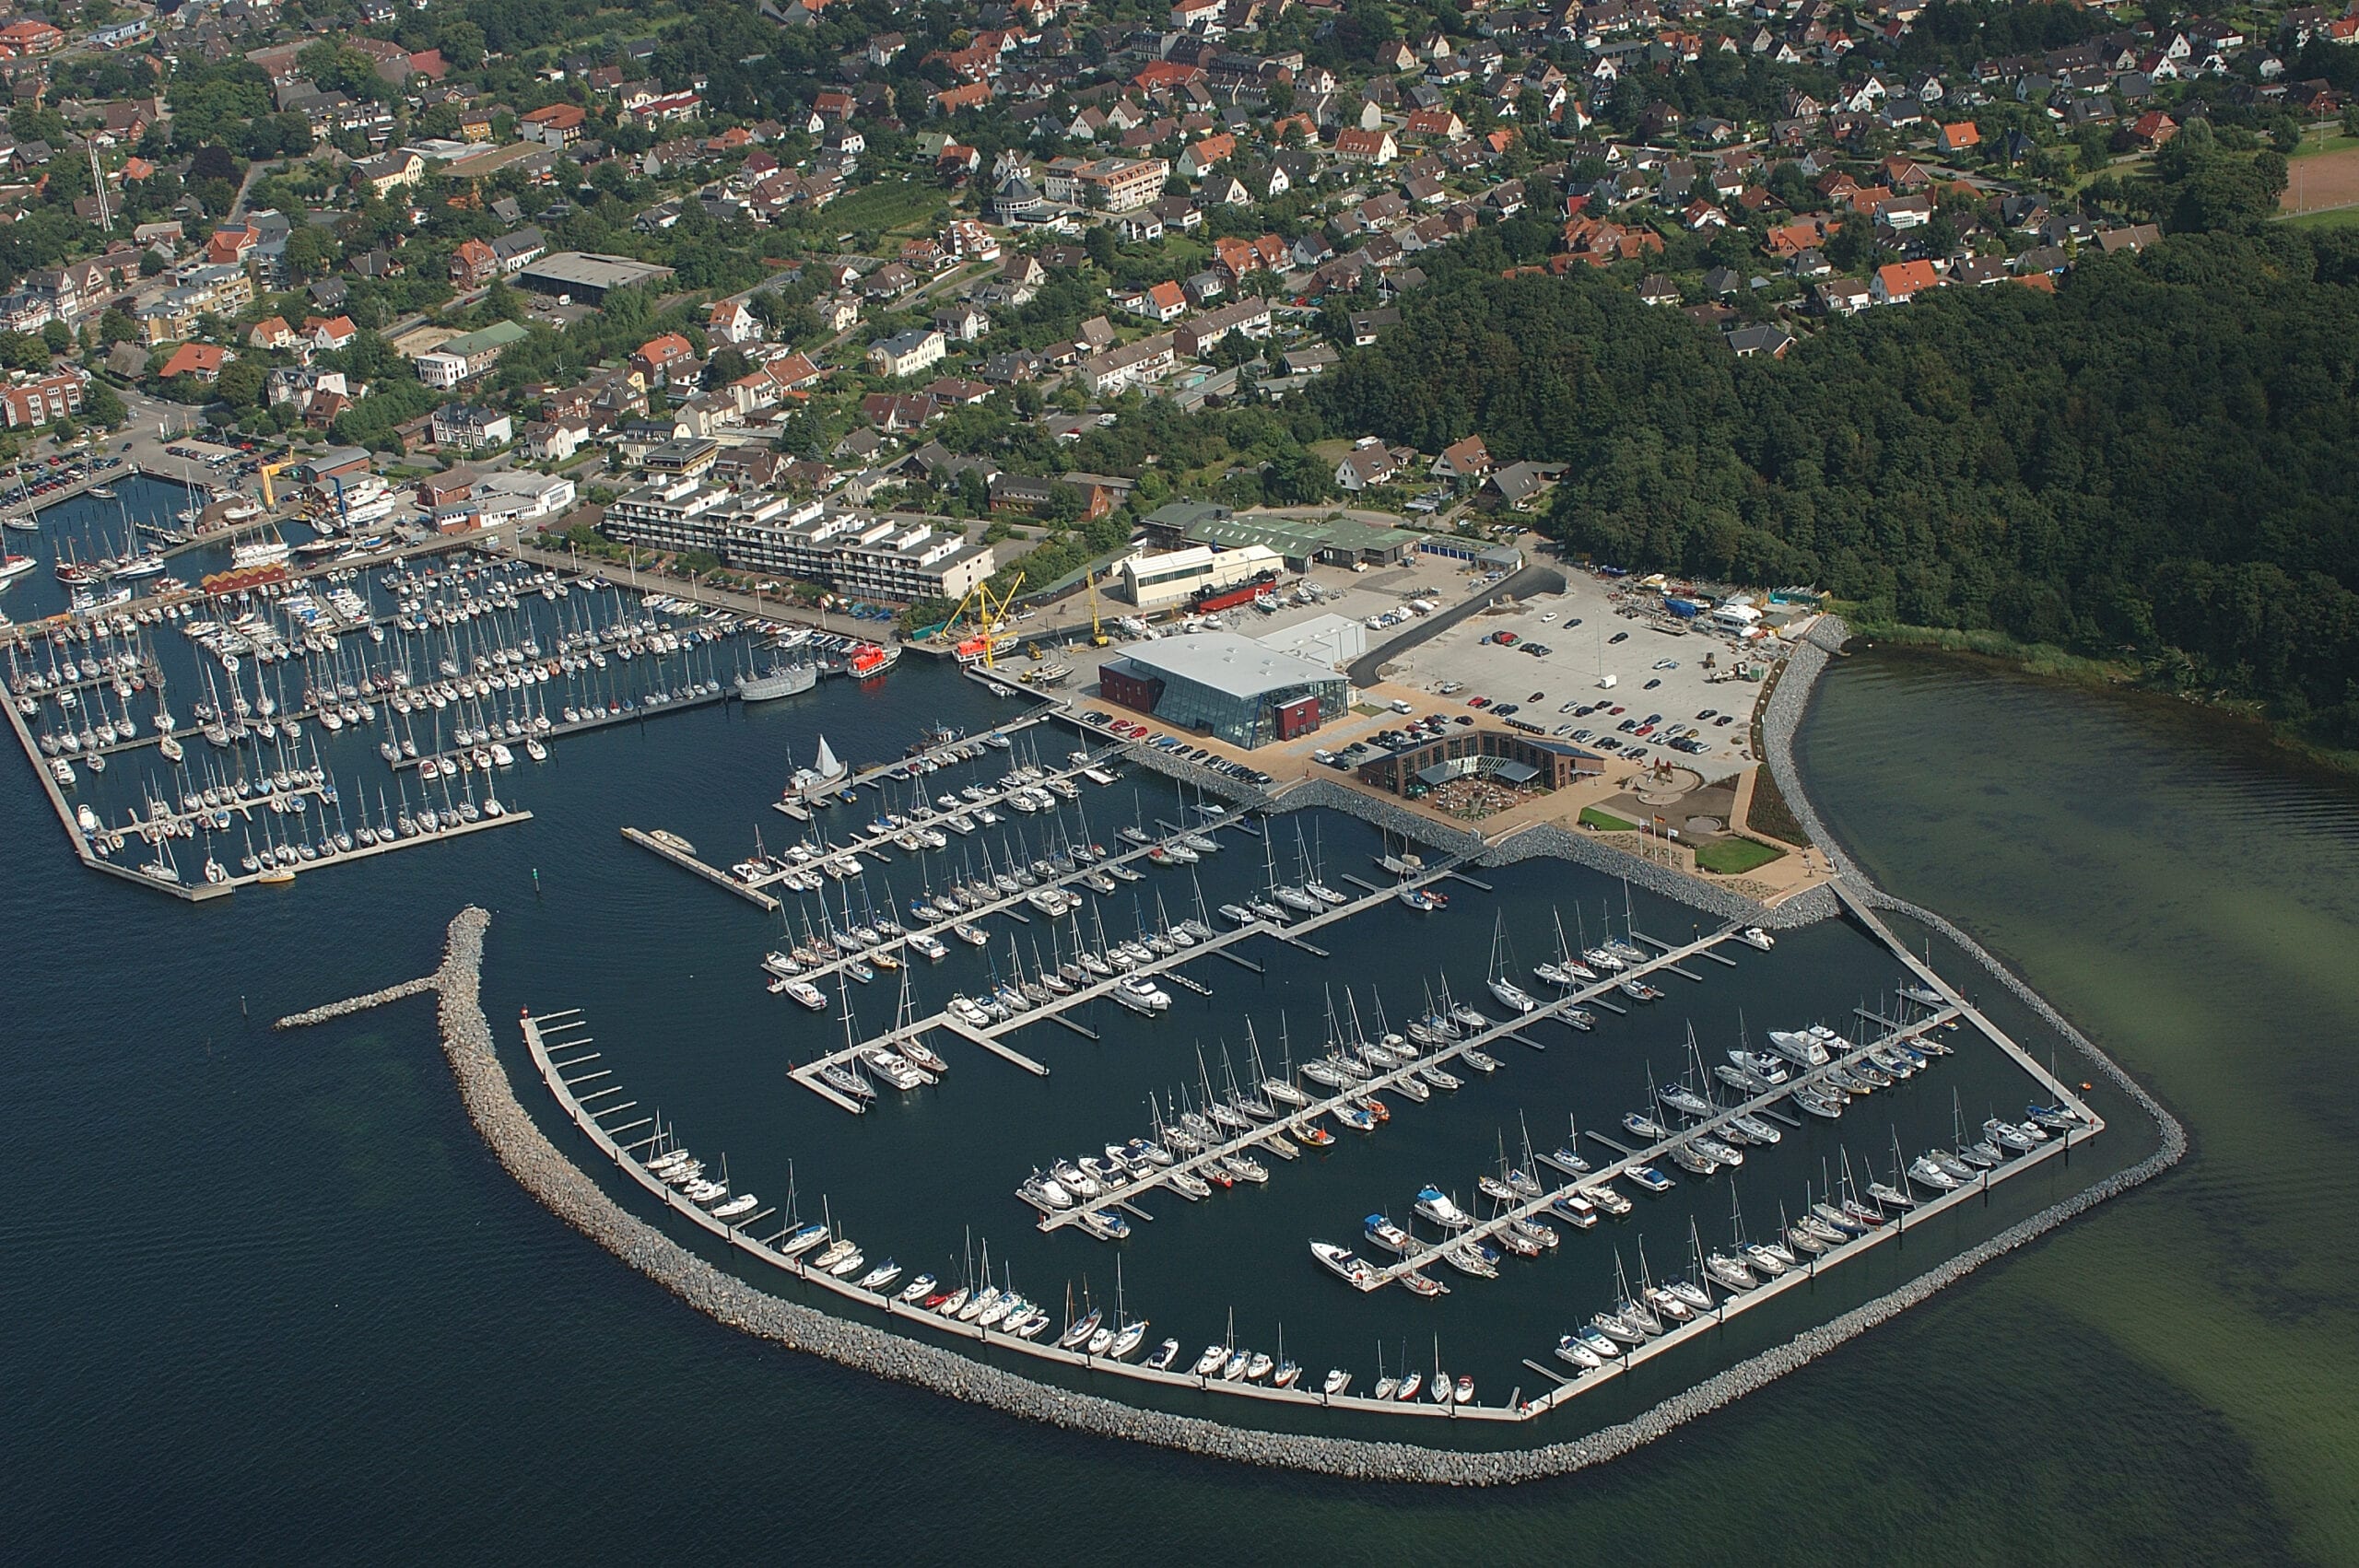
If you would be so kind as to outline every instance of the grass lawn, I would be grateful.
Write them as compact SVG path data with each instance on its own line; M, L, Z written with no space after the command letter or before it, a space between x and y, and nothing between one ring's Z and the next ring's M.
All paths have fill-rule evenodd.
M2349 206L2288 216L2278 220L2289 226L2307 228L2329 228L2359 226L2359 206Z
M930 224L936 216L946 209L946 201L939 192L912 181L884 180L844 195L825 207L825 222L839 231L886 231Z
M1581 809L1578 820L1580 825L1606 832L1636 831L1637 825L1592 807Z
M2359 137L2353 137L2336 131L2321 137L2315 133L2306 135L2294 153L2288 155L2289 158L2295 159L2344 149L2359 146Z
M1723 838L1697 846L1695 859L1700 870L1721 875L1737 875L1752 871L1783 857L1786 851L1772 846L1743 838Z

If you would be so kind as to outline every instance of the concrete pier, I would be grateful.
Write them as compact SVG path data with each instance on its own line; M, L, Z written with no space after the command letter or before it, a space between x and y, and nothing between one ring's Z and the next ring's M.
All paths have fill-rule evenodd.
M713 867L688 852L657 839L648 833L633 826L626 825L619 829L623 837L675 866L725 889L769 912L776 913L781 907L779 899Z

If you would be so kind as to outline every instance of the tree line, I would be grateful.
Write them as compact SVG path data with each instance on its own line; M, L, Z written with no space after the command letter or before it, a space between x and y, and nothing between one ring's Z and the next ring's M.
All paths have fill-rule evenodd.
M1640 306L1624 280L1459 271L1410 298L1401 327L1327 376L1317 399L1332 428L1371 431L1429 451L1478 430L1498 462L1527 458L1568 463L1544 527L1566 545L1606 560L1743 583L1819 583L1874 621L1978 630L2109 656L2134 655L2163 683L2256 699L2328 744L2359 746L2359 512L2349 482L2359 451L2359 234L2277 228L2179 235L2138 255L2083 256L2052 296L2014 286L1948 290L1828 325L1780 360L1740 359L1678 312Z

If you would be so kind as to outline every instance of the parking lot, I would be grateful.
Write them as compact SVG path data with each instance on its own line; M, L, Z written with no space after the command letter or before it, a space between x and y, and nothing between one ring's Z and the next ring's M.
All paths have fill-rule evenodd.
M1360 710L1323 728L1311 741L1263 748L1257 765L1282 777L1300 777L1307 763L1351 766L1367 759L1381 732L1397 743L1413 720L1424 721L1424 734L1490 721L1601 753L1615 763L1678 762L1711 778L1724 778L1750 761L1750 720L1761 683L1737 677L1739 668L1762 669L1765 656L1700 627L1675 632L1625 611L1627 601L1649 597L1574 568L1567 569L1567 590L1477 614L1405 652L1361 694ZM1264 637L1320 615L1389 619L1395 624L1365 629L1370 649L1402 635L1419 618L1404 608L1414 600L1447 610L1489 584L1454 561L1430 556L1361 573L1324 567L1309 575L1321 594L1318 603L1299 603L1289 588L1277 613L1232 609L1212 623L1248 636ZM1095 664L1122 650L1067 649L1077 668L1073 689L1085 691L1095 680Z
M1586 574L1568 571L1568 591L1471 618L1409 651L1387 670L1376 695L1404 695L1419 710L1500 719L1522 731L1567 741L1625 761L1681 760L1711 777L1724 775L1750 759L1750 720L1760 683L1734 677L1738 668L1759 668L1763 659L1729 638L1696 629L1677 635L1617 611L1610 584Z

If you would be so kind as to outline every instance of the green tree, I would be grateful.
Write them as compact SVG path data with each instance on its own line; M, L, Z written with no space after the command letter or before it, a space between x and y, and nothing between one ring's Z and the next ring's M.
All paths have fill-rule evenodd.
M283 255L285 264L293 276L307 278L323 277L330 271L337 257L338 246L329 229L311 224L299 224L288 235Z
M453 18L440 23L434 33L435 43L449 64L457 70L473 71L480 67L484 61L487 41L484 29L471 20L461 18Z
M216 381L217 395L234 409L246 410L260 406L266 371L258 358L249 357L240 359L224 368Z
M62 356L72 353L75 345L73 331L64 322L53 320L43 324L41 334L43 344L51 354Z
M86 391L83 405L84 415L95 427L111 428L121 426L127 416L127 411L122 399L112 388L102 381L94 380Z
M227 147L215 144L209 144L197 148L191 159L188 177L193 181L222 181L234 184L241 178L242 172L238 161Z
M132 318L118 307L110 306L102 314L98 324L99 338L102 346L110 347L120 342L138 340L142 334L138 327Z

